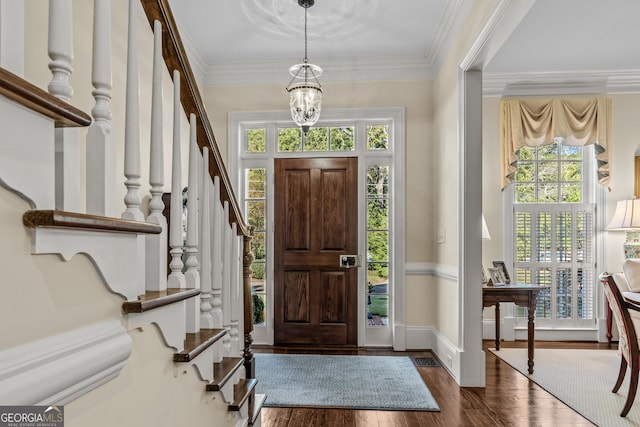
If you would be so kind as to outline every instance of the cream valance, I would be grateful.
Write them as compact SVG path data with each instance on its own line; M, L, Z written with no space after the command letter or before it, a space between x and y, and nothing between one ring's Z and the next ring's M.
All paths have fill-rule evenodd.
M565 144L575 146L595 145L598 178L600 183L609 187L610 181L609 153L611 144L611 130L612 100L603 98L570 98L568 99L505 99L500 102L500 137L501 155L502 189L514 182L520 149L524 146L537 147L552 144L554 137L566 137Z

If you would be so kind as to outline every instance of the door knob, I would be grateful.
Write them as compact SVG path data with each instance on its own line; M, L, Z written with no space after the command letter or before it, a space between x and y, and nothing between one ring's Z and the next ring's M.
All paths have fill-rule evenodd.
M344 268L360 267L361 265L360 255L340 255L340 266Z

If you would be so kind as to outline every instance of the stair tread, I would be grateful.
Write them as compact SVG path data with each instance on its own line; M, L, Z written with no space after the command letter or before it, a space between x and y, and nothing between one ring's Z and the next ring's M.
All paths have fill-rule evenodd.
M135 301L127 301L123 303L122 310L124 314L133 313L140 313L148 311L152 309L164 306L196 296L200 294L200 289L185 288L170 288L162 291L147 291Z
M226 331L225 329L202 329L198 332L194 333L187 333L185 339L184 350L174 354L174 362L186 362L191 361L225 335Z
M93 120L89 115L64 101L59 99L22 78L12 73L5 69L0 68L0 94L34 111L54 120L56 127L80 127L89 126Z
M243 365L243 358L241 357L236 358L226 357L219 363L214 363L214 372L213 374L214 380L206 386L206 391L220 391L222 388L239 368Z
M234 399L233 403L229 405L229 411L239 411L249 397L250 397L256 386L258 381L257 379L241 379L234 387Z
M158 225L150 223L128 220L119 218L72 212L57 210L29 210L23 214L23 224L27 227L31 228L40 227L59 227L98 231L105 231L151 234L158 234L162 232L162 227Z

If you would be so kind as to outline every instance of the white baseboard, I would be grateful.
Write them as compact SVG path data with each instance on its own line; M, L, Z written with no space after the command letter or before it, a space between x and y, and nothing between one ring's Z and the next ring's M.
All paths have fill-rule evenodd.
M77 329L0 351L0 401L4 405L63 405L118 376L132 351L132 341L126 330L122 326L119 320L114 319L105 322Z
M406 326L406 350L430 350L436 355L443 365L459 383L460 357L460 350L453 345L448 339L441 335L434 327L428 326Z

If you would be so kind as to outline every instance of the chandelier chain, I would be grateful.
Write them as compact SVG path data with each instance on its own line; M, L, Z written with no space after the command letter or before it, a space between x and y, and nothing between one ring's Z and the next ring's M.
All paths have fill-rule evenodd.
M304 39L305 43L304 58L304 63L306 63L308 62L307 51L307 7L304 8L305 13L304 26Z

